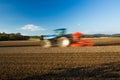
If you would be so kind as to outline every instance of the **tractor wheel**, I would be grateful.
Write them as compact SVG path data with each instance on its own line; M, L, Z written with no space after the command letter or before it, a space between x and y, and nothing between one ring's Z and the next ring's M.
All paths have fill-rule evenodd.
M45 40L41 41L41 46L45 48L53 46L52 45L52 44L50 40Z
M65 47L69 46L71 42L70 41L67 37L61 37L57 39L57 45L60 47Z

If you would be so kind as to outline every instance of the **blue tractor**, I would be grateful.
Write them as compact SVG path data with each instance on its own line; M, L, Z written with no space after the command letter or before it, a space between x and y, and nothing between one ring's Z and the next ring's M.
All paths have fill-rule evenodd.
M70 35L66 34L66 28L62 28L54 30L55 31L55 35L45 35L43 36L43 40L41 40L41 46L44 47L50 47L55 46L62 47L66 47L70 45L71 43L71 39L72 39Z

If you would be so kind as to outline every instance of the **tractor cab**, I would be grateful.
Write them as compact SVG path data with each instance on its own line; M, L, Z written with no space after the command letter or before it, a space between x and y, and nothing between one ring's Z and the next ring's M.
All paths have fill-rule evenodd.
M66 32L66 28L59 28L61 29L56 29L54 30L55 34L51 35L44 35L44 39L50 39L57 38L63 36L65 36Z
M66 28L59 28L61 29L56 29L54 30L55 32L56 37L64 36L66 33Z

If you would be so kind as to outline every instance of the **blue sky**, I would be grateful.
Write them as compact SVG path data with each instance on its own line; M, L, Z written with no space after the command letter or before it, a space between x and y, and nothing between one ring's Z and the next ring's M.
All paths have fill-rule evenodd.
M0 0L0 32L13 33L17 33L19 32L25 35L34 35L49 34L53 34L53 32L52 30L59 28L67 28L67 32L70 33L72 33L78 31L82 32L86 34L102 33L109 34L120 33L120 0Z

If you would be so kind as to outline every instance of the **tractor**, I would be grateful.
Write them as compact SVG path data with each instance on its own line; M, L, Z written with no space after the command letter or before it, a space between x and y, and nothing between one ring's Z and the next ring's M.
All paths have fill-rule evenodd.
M62 47L66 47L70 45L71 43L71 41L72 37L66 34L66 28L59 28L61 29L56 29L54 30L55 34L53 35L45 35L43 36L43 40L41 42L41 46L44 47L50 47L55 46Z
M64 47L73 46L71 47L82 46L93 46L94 44L95 43L88 41L90 40L84 39L86 40L80 40L83 35L81 32L76 32L71 35L66 34L66 28L62 28L54 30L55 32L55 34L53 35L45 35L43 36L43 40L41 40L41 46L44 47L52 47L53 46Z

